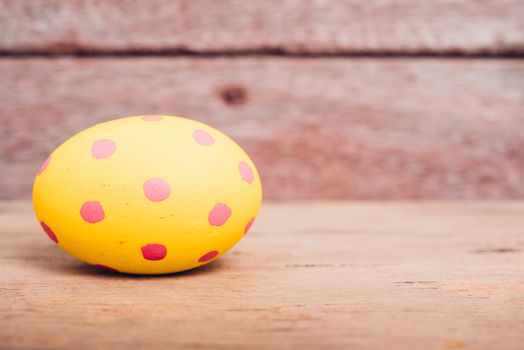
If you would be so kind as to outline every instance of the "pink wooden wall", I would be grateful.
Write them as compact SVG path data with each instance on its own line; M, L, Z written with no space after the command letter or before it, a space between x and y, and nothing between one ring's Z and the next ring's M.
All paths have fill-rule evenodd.
M367 0L356 1L318 0L116 1L0 0L0 199L29 198L33 174L45 156L68 137L94 123L120 116L159 113L189 116L208 123L230 134L252 155L263 177L266 199L411 199L524 199L524 1L465 1Z

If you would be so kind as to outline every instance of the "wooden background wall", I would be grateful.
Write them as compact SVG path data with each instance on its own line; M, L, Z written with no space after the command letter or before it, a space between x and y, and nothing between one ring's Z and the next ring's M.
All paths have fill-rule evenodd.
M266 198L281 199L349 198L354 199L503 199L524 198L524 1L514 0L398 0L178 0L100 0L0 0L0 199L29 198L34 172L50 151L73 134L97 122L120 116L155 113L185 115L208 123L231 135L252 155L262 174Z

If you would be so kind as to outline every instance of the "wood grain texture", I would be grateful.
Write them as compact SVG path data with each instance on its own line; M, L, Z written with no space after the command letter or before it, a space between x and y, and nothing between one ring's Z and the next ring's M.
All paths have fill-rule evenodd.
M5 202L0 205L0 322L0 348L5 349L196 349L521 349L524 342L524 240L524 203L465 204L449 203L316 203L267 204L252 231L232 252L208 266L189 272L159 277L132 277L105 273L75 260L53 245L37 225L28 202Z
M290 59L265 57L261 58L181 59L164 58L44 59L0 59L0 97L0 163L2 167L0 198L28 198L36 169L52 150L75 133L95 123L121 116L158 113L190 116L219 128L239 142L253 158L261 172L266 198L284 199L303 198L363 198L370 199L421 198L524 198L524 78L524 60L401 59Z
M408 53L511 54L524 53L524 2L517 0L478 1L474 0L403 1L383 0L362 1L358 0L267 0L263 1L225 0L216 1L202 0L183 1L161 0L138 1L130 0L91 1L79 0L0 0L0 50L11 52L67 52L190 51L195 52L260 51L275 50L284 52L315 53Z

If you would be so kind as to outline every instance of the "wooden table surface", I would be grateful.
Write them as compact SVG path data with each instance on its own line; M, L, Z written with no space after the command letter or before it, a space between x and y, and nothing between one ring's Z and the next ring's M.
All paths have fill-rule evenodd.
M328 348L409 349L522 349L524 345L524 202L503 203L397 202L266 203L252 232L226 256L207 266L190 272L158 277L135 277L102 272L75 260L50 243L38 227L29 202L2 202L0 208L0 349L176 349L286 348L315 349Z

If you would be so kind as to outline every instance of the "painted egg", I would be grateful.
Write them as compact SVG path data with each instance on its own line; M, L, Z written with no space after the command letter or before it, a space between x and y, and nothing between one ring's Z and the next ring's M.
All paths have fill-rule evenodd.
M212 127L186 118L160 115L128 117L98 124L77 134L58 147L40 167L33 186L33 202L36 215L44 231L50 239L67 252L85 262L105 269L134 274L163 274L191 269L213 261L228 251L248 232L260 207L262 195L261 182L256 168L249 156L230 138Z

